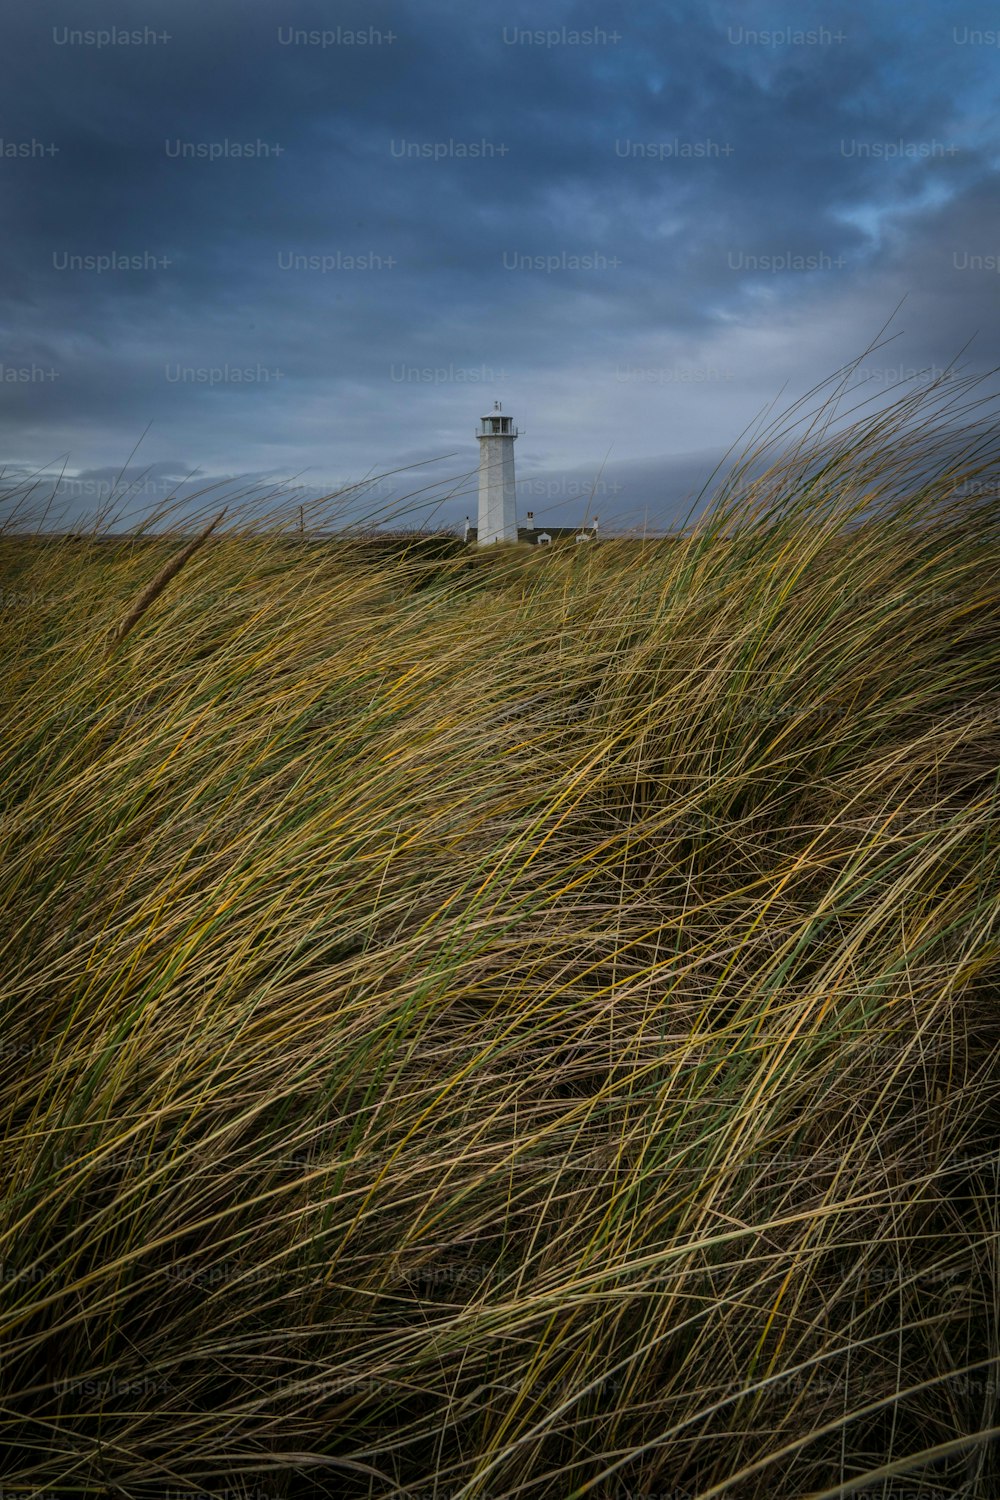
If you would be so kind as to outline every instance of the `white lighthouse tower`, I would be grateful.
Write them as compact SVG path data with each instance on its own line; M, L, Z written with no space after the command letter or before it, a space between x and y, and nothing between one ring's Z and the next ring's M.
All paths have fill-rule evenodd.
M500 542L518 542L513 444L518 434L511 417L502 414L500 402L495 402L493 411L481 418L477 436L480 446L477 544L484 545Z

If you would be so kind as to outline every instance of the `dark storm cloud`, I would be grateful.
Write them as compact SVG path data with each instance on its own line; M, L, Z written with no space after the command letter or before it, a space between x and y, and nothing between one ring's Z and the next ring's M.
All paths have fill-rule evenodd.
M974 38L993 24L988 6L901 13L889 4L770 9L749 20L742 5L508 5L501 11L444 3L309 4L304 0L155 0L149 4L9 2L0 25L9 71L1 118L3 447L10 463L34 466L68 454L75 476L119 466L150 422L140 457L180 474L301 473L319 489L369 471L440 457L442 478L475 466L474 418L498 397L519 416L521 473L596 472L609 450L623 464L726 445L783 383L802 390L859 352L905 296L899 369L945 364L977 330L986 361L996 325L996 134L991 115L1000 51ZM656 486L648 478L634 494L645 508ZM454 520L468 507L460 495L444 509ZM873 379L889 385L884 356Z

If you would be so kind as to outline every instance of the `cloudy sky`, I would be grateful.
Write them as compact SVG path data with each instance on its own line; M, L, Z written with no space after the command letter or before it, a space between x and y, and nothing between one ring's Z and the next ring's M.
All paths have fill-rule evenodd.
M498 399L517 420L520 505L553 523L574 523L596 479L602 523L670 525L703 472L773 400L782 406L862 353L890 317L893 340L864 359L851 387L880 398L894 381L946 368L967 343L964 371L990 368L1000 347L999 11L981 0L753 5L712 0L653 2L411 0L5 0L0 20L4 83L0 114L0 460L7 474L66 471L64 518L91 511L124 465L140 510L181 481L292 479L314 495L367 475L424 465L373 487L368 508L429 484L413 519L453 523L470 510L476 419Z

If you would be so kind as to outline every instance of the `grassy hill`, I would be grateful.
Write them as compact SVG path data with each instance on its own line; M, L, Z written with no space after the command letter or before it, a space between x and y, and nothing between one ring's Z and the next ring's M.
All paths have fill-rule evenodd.
M550 549L296 547L230 516L164 581L184 543L1 539L4 737L0 763L3 1193L0 1215L0 1476L6 1493L386 1497L763 1496L993 1494L998 1393L998 766L1000 762L1000 514L995 443L973 442L934 468L935 420L905 408L855 427L816 464L795 450L747 485L736 476L696 528L674 541Z

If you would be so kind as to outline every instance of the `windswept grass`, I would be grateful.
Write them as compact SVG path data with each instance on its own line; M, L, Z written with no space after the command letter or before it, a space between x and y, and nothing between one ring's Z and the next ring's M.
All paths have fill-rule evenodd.
M3 941L0 1473L5 1493L311 1495L465 1500L666 1495L766 1497L995 1494L998 1370L998 766L1000 762L1000 523L995 436L937 391L782 452L762 478L738 467L703 520L675 541L383 558L360 541L313 548L233 516L171 575L181 542L5 541L1 821Z

